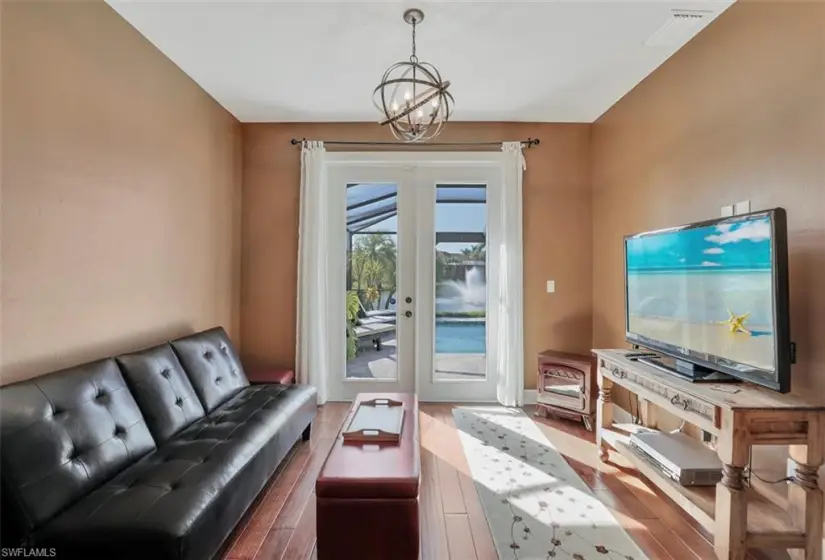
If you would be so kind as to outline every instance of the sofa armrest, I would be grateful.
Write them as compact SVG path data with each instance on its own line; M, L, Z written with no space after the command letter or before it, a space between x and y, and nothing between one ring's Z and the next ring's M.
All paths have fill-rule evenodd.
M259 369L247 372L247 377L251 384L262 383L269 383L290 384L294 383L295 375L293 370L277 368L269 368L265 369Z

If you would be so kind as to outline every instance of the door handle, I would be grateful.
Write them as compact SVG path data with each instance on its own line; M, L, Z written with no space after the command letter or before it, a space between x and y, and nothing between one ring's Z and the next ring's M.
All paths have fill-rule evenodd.
M409 318L412 317L412 311L409 311L409 310L405 312L405 317Z

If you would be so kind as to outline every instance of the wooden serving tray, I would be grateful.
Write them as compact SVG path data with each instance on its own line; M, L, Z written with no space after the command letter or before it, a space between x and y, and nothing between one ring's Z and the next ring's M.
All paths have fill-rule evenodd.
M349 423L345 426L342 434L345 442L350 443L396 443L400 441L404 417L404 407L402 402L386 398L377 398L361 402L351 417Z

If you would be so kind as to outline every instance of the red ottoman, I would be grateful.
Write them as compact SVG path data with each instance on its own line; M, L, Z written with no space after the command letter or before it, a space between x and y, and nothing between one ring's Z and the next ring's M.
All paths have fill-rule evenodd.
M251 372L247 372L247 377L251 383L269 383L292 384L294 381L294 370L273 368L271 369L263 369Z
M316 482L317 512L317 560L357 559L362 560L419 560L419 522L418 501L420 469L417 396L408 394L359 394L350 410L345 426L361 401L377 398L388 398L404 402L405 416L399 444L362 446L344 443L340 433L319 475Z

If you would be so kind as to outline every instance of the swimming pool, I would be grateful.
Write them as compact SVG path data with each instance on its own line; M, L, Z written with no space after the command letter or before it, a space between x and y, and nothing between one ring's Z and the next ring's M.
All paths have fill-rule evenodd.
M435 331L435 353L469 354L486 352L486 323L482 321L449 321L437 320Z

